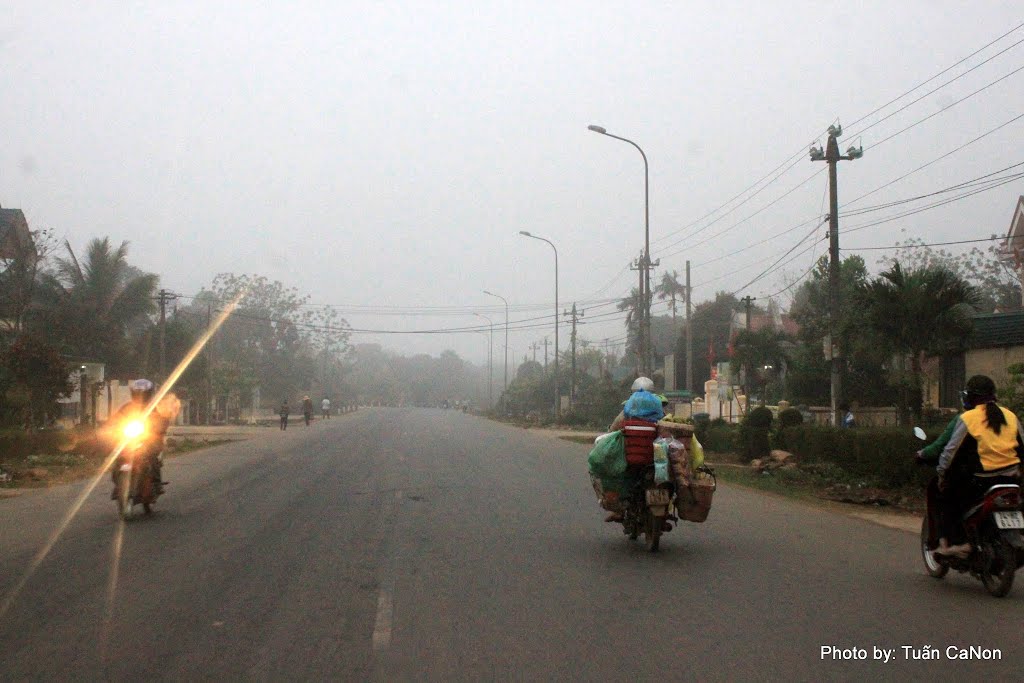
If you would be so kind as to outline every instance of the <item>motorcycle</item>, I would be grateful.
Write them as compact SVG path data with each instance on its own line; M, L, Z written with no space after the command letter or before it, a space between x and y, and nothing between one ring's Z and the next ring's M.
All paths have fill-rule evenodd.
M679 521L674 512L674 485L669 482L659 483L655 481L655 469L652 465L645 468L627 500L622 515L623 532L632 540L636 540L643 533L647 548L652 552L658 552L661 534L673 530L672 522Z
M942 579L951 568L961 573L969 573L982 582L986 590L994 597L1004 597L1011 591L1016 570L1024 564L1024 515L1022 511L1021 486L1014 484L1000 484L989 487L981 499L964 513L962 518L967 540L973 548L967 558L936 554L938 532L934 529L933 512L936 501L929 494L927 503L929 510L922 521L921 538L922 557L927 573L933 578ZM920 440L926 440L923 430L915 428L914 433Z
M140 420L131 420L122 429L123 438L127 441L114 463L114 499L121 517L126 520L132 518L134 505L142 505L145 514L151 514L152 508L161 492L155 484L152 469L153 459L163 457L160 453L153 455L153 444L147 433L145 423Z

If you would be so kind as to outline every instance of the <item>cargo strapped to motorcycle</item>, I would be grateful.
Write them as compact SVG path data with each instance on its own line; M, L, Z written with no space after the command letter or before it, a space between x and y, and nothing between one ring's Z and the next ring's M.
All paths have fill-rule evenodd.
M677 497L677 508L681 519L693 522L701 523L706 520L710 510L714 493L717 488L717 480L712 468L702 464L694 473L688 486L680 487Z

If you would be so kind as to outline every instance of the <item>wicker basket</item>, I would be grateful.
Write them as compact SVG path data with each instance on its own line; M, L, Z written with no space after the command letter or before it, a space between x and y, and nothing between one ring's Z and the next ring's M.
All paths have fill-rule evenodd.
M688 487L680 487L677 497L677 506L680 518L684 520L699 523L705 522L711 509L714 492L717 488L717 482L713 470L703 465L693 475Z

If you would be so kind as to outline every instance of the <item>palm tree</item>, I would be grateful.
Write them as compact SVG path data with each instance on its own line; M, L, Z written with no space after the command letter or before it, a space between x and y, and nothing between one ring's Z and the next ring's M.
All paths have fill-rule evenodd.
M923 362L925 355L935 355L956 350L972 329L971 308L979 302L980 294L972 285L955 273L943 267L928 266L906 270L895 260L891 268L859 288L858 299L865 313L868 325L904 367L909 358L910 372L901 384L901 411L904 418L908 417L909 389L920 389Z
M661 282L653 289L659 300L671 299L671 305L673 324L673 330L676 329L677 297L685 301L686 291L686 286L679 282L679 273L674 269L671 274L667 273L663 273Z
M127 263L128 243L123 241L115 250L107 237L94 239L88 244L84 260L78 260L69 243L65 242L67 258L57 258L55 271L45 278L47 304L46 321L52 333L61 343L65 352L87 358L104 361L115 371L128 368L128 357L132 350L128 347L127 338L133 327L150 324L147 316L154 310L154 294L159 276L141 271Z
M636 346L640 331L639 326L643 317L644 304L643 297L637 287L631 289L630 295L620 300L617 304L617 310L626 312L625 324L627 331L629 340L628 345L633 347L634 352L639 353L639 349Z

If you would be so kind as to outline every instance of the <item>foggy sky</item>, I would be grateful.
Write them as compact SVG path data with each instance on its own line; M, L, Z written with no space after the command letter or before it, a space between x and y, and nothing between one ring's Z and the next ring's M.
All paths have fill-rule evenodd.
M537 305L511 314L513 320L545 315L553 308L553 256L548 245L516 234L526 229L558 245L562 309L587 299L588 317L615 310L592 300L624 296L636 277L625 266L643 247L643 169L640 155L630 145L587 131L592 122L639 143L649 156L652 257L686 248L764 207L813 173L818 177L721 237L664 259L654 277L692 261L696 302L743 285L805 235L813 224L760 247L702 266L707 261L824 214L825 164L808 161L805 150L835 119L849 124L1024 21L1019 2L947 3L588 3L242 3L210 9L207 3L6 3L0 15L0 205L23 208L32 228L52 227L78 250L96 235L131 241L130 262L160 275L163 287L194 295L220 271L259 273L297 287L318 303L336 304L354 328L406 330L481 324L473 315L380 315L352 307L449 306L472 308L503 322L501 303L480 291L501 293L514 306ZM1024 64L1023 44L863 134L864 159L840 164L840 203L873 189L1024 112L1023 71L872 150L873 144ZM1023 182L1017 182L963 201L843 237L842 247L885 246L910 236L935 241L979 238L1006 231ZM928 193L1022 161L1023 119L856 205L866 206ZM478 363L486 358L487 337L476 334L397 336L359 333L352 338L409 353L453 350ZM753 200L675 248L666 237L714 209L802 150L802 160ZM761 296L777 291L808 268L825 243L742 293ZM590 340L623 337L622 317L597 319L580 330ZM514 331L508 344L517 359L552 330ZM1023 37L1023 29L920 91L932 88ZM846 131L871 124L895 106ZM887 214L848 219L842 227ZM883 253L863 253L873 267Z

